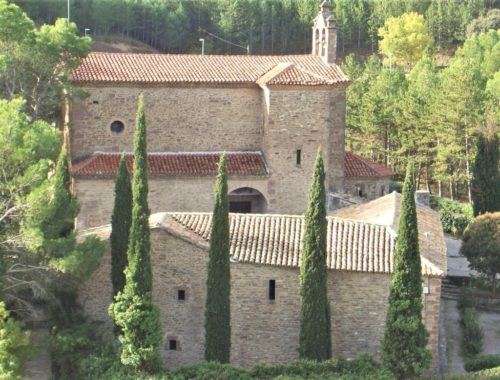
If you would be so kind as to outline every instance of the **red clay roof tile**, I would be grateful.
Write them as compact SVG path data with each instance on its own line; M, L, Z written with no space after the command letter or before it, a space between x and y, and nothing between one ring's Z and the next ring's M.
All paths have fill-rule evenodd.
M161 153L152 153L148 154L148 160L149 174L153 176L194 176L215 175L217 170L217 165L221 152L163 152ZM121 153L95 152L93 155L73 164L72 168L72 172L75 177L114 177L118 168ZM260 176L269 174L261 152L226 152L229 175ZM127 153L127 165L130 171L132 170L133 154Z
M348 84L349 80L337 65L326 65L319 56L307 55L261 56L251 55L207 55L163 54L103 53L93 52L83 59L80 67L73 71L73 81L77 83L130 83L153 84L177 84L188 83L221 84L255 84L259 79L278 65L293 64L293 71L286 70L276 84L293 85L331 85Z
M345 177L382 177L393 176L397 174L390 169L383 165L374 162L366 158L360 156L346 150L345 154L344 163Z

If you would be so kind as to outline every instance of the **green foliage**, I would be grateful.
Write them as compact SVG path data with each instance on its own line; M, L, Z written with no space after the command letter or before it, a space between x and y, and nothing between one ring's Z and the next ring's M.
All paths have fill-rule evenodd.
M218 165L218 170L215 187L215 201L210 239L207 285L207 294L205 310L205 360L226 363L230 361L231 334L230 321L230 261L229 220L228 212L229 208L227 182L227 163L225 155L221 155Z
M481 134L478 138L476 154L473 164L471 185L472 189L473 206L474 216L489 212L500 211L500 174L499 170L500 158L500 148L498 136L494 133L487 137Z
M325 360L331 358L331 326L327 284L326 247L327 224L326 217L326 210L325 173L321 150L318 150L317 156L314 166L313 178L309 196L309 202L305 217L304 232L301 254L300 281L301 308L300 317L300 358L316 360Z
M473 372L491 368L500 367L500 355L483 355L481 356L477 356L466 360L464 365L466 372Z
M79 280L87 279L97 267L104 252L104 245L99 239L92 235L85 238L83 242L77 243L74 228L74 222L79 210L79 205L69 190L71 181L66 150L62 149L55 170L55 174L44 183L28 195L26 200L27 206L21 225L21 231L26 245L31 251L36 253L42 260L61 272L69 274Z
M431 207L437 210L439 213L444 232L452 234L456 236L461 236L469 224L472 223L473 218L472 211L472 207L468 204L455 201L446 198L442 198L434 196L431 196L430 201Z
M466 33L467 37L472 37L482 33L488 32L490 30L496 30L500 29L500 9L490 9L486 14L475 19L468 25Z
M465 358L473 357L481 352L483 348L483 332L479 324L477 312L474 307L467 307L462 310L462 319L461 321L463 329L462 349L462 353Z
M129 174L126 163L126 156L122 155L115 181L115 195L114 206L111 221L111 233L110 237L111 253L111 277L113 288L113 297L123 290L125 285L125 275L124 271L127 266L127 250L132 217L132 192Z
M493 213L486 213L478 216L470 226L466 230L463 237L463 243L461 247L460 253L469 259L470 267L488 276L492 279L492 292L494 297L496 290L496 277L500 270L500 211Z
M32 355L32 350L30 346L30 336L29 332L23 332L20 323L14 320L10 315L3 302L0 302L0 378L3 380L14 380L21 379L22 367L24 361Z
M425 48L431 43L432 39L426 34L424 24L424 17L416 13L405 13L399 17L391 17L386 20L383 28L379 28L379 35L382 39L379 44L380 51L386 58L383 62L390 67L394 64L409 68L413 66L422 58Z
M123 333L119 338L122 344L121 351L121 363L137 371L157 372L160 367L159 349L162 343L159 315L159 309L152 301L152 276L150 252L150 237L149 220L150 212L147 199L148 189L146 123L143 96L141 95L139 99L134 140L134 158L132 194L133 203L131 228L127 254L128 258L128 265L125 272L126 276L126 282L124 290L115 297L115 303L110 306L109 312Z
M413 166L409 162L403 190L403 196L394 259L394 264L390 287L389 302L386 318L386 327L382 347L382 357L384 365L398 378L405 379L419 374L429 366L432 354L426 349L428 334L422 321L422 288L421 261L419 252L417 218L415 201L414 197Z
M91 38L78 36L78 31L75 24L62 19L57 20L54 25L44 25L37 29L32 21L15 5L9 4L4 0L0 0L0 75L0 95L5 98L10 99L23 96L26 100L26 110L33 119L44 118L57 118L64 94L63 90L67 90L71 96L72 89L69 79L69 72L79 64L80 59L90 52Z

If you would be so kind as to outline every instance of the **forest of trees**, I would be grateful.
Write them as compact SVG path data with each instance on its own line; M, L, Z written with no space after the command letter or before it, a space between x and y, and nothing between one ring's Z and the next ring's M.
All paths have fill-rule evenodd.
M251 54L308 53L311 48L311 31L312 21L317 14L321 0L114 0L70 0L70 19L79 26L82 35L87 27L92 35L114 35L139 40L161 51L176 53L199 52L201 48L200 37L205 39L205 51L212 54L219 53L245 54L248 44ZM474 19L486 15L488 9L499 8L499 0L332 0L332 10L337 20L339 54L343 55L355 49L363 49L370 53L378 51L378 31L387 18L401 15L407 12L416 12L423 15L426 21L426 30L440 48L447 48L464 41L467 35L467 28ZM66 0L14 0L37 24L52 23L59 17L67 17ZM473 28L482 28L484 23L498 22L498 15L476 23ZM229 41L239 46L229 44L221 39Z

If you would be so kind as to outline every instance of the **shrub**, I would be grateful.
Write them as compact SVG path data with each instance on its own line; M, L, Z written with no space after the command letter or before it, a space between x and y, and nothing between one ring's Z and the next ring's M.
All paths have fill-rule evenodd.
M171 378L177 380L191 379L196 380L210 380L214 379L221 380L242 380L253 379L246 371L233 367L228 364L223 364L216 362L204 362L195 366L183 367L174 373Z
M473 358L467 359L465 362L465 370L468 372L473 372L496 367L500 367L500 355L483 355L481 356L477 356Z
M469 204L462 203L445 198L435 197L437 196L431 196L430 200L431 206L439 212L440 218L445 232L455 235L461 235L469 224L473 221L472 208Z
M474 308L468 307L463 310L462 315L463 335L463 339L462 346L463 356L467 358L473 357L481 352L483 348L483 332L480 326L478 321L477 312Z
M22 332L21 324L11 317L9 312L5 307L4 303L0 301L0 379L5 380L11 380L20 379L22 370L23 361L30 357L32 353L29 340L29 332Z

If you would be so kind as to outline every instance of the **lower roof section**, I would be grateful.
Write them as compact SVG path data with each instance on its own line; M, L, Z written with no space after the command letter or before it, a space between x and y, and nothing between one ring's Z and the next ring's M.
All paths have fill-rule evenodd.
M222 152L155 152L148 154L149 175L154 176L212 176L216 174L218 161ZM72 167L72 175L78 178L111 178L115 176L122 153L116 152L97 152L75 161ZM234 151L225 153L228 161L228 174L235 176L265 176L269 174L269 170L266 164L263 153L259 151ZM378 178L391 177L395 175L393 171L383 165L374 162L351 152L345 152L344 160L345 178ZM132 169L133 153L124 153L127 157L127 165L130 172Z
M157 152L159 153L148 153L148 161L149 175L154 176L214 176L217 172L217 163L224 152ZM92 177L102 177L107 178L114 177L118 169L119 163L122 153L114 152L96 152L91 155L75 162L72 167L72 175L78 178ZM244 151L240 152L225 152L227 158L228 174L238 176L264 176L268 174L268 170L262 152L258 151ZM133 163L133 153L125 153L127 160L128 171L132 171Z

